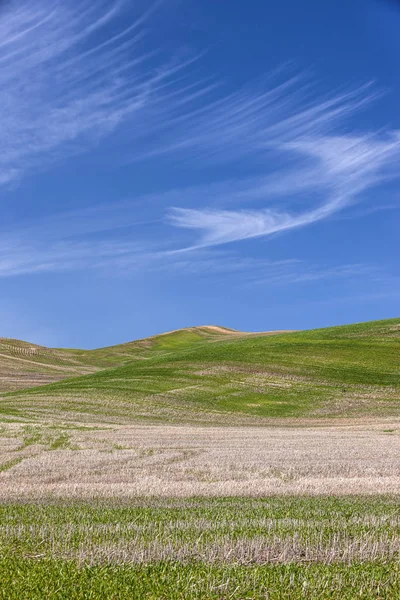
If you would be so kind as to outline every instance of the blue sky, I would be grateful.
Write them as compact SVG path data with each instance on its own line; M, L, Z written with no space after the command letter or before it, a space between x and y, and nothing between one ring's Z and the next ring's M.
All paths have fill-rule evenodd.
M399 99L400 5L393 1L361 0L331 2L286 0L278 2L253 1L167 0L151 3L126 0L11 0L0 7L0 105L2 112L0 146L0 191L2 214L0 225L0 335L55 346L95 348L190 325L217 324L244 330L299 329L398 316L400 285L398 252L400 127Z

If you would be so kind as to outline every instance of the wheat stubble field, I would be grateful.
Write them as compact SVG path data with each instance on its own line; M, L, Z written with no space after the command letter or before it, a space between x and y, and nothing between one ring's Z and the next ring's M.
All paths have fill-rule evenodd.
M0 516L0 598L189 598L277 598L400 598L400 571L398 564L400 545L400 318L314 331L247 334L215 327L192 328L118 346L90 351L49 349L13 340L0 340Z
M377 422L363 425L276 427L223 427L147 425L60 429L53 426L23 426L12 424L0 431L1 488L0 501L39 500L50 497L75 499L152 497L243 496L255 497L287 494L325 495L395 493L400 489L400 421Z

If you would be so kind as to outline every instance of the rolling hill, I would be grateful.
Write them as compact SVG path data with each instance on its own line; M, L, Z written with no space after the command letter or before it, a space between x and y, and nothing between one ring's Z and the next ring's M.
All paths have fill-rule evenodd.
M61 380L70 377L92 373L102 369L121 365L128 361L145 358L171 349L194 344L200 341L221 339L226 335L246 335L239 332L218 326L205 326L188 328L114 346L91 350L49 348L16 339L0 338L0 392L9 391L33 387Z
M307 331L276 334L247 334L213 326L184 329L134 342L97 350L51 350L3 340L3 347L9 343L8 355L3 349L1 371L13 362L34 377L65 379L59 382L1 395L0 412L4 418L124 422L141 421L234 423L241 419L249 419L254 422L276 417L311 418L349 417L371 415L400 415L400 318L381 321Z

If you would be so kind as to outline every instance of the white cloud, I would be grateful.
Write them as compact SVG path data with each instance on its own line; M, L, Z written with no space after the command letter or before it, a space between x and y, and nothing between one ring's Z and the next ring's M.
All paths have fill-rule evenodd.
M101 240L97 241L69 241L52 242L45 244L31 242L16 244L9 246L3 245L0 249L0 277L4 277L51 272L56 272L72 270L102 269L115 267L119 268L127 264L138 266L146 260L144 249L138 243L119 242L114 240L110 241Z
M263 272L253 273L248 279L248 285L257 285L280 286L307 283L324 280L333 280L338 279L351 281L360 280L369 284L373 283L380 285L385 282L398 283L398 278L377 265L358 263L353 263L336 265L320 264L308 264L302 260L295 263L289 264L282 269L271 269L270 272Z
M170 61L160 59L142 45L143 27L158 4L153 4L148 11L133 18L130 0L97 1L51 0L12 0L2 8L0 23L0 105L2 113L2 134L0 138L0 186L17 179L30 169L48 167L54 160L91 148L118 129L121 133L118 160L154 159L164 154L189 164L192 169L203 169L209 165L228 167L232 178L227 182L215 167L213 184L192 185L136 198L130 202L103 205L80 211L61 214L9 229L0 239L0 276L83 268L157 268L161 263L167 268L189 270L189 264L210 265L213 259L203 257L205 248L300 228L333 216L359 199L364 191L398 175L395 167L400 155L400 135L396 130L378 133L344 129L342 124L377 97L371 85L317 99L311 85L300 75L284 79L282 72L263 82L228 93L213 80L196 79L196 72L188 68L196 58ZM136 227L134 240L119 235L118 228ZM251 176L235 175L237 165L251 165ZM155 221L162 231L144 233L144 227Z
M285 149L285 145L305 136L321 135L332 131L339 121L365 107L379 95L369 86L363 86L345 93L323 97L316 101L316 92L310 90L310 84L301 74L290 78L286 72L272 74L263 84L254 85L248 84L238 91L224 94L219 86L215 99L210 93L201 105L188 105L185 110L174 111L174 106L170 106L170 115L163 128L156 129L157 146L149 149L147 156L153 156L163 153L176 153L184 160L201 158L201 164L206 160L213 163L234 161L246 157L257 158L266 162L269 153ZM131 158L136 161L138 155L134 153Z
M398 177L399 173L394 169L400 157L400 139L396 131L385 135L340 135L316 134L314 122L310 126L312 134L302 134L290 141L277 142L277 148L293 153L299 157L307 159L306 179L300 167L297 174L299 182L298 191L311 190L324 193L323 201L317 204L310 202L305 210L299 211L269 208L233 210L223 210L211 208L172 208L169 215L169 220L174 226L201 231L201 238L193 244L192 248L217 245L249 238L260 237L295 228L302 227L327 218L354 202L362 192L389 178ZM277 190L282 194L294 191L296 177L292 172L286 185L284 172L277 175L277 186L281 180L281 188ZM265 202L271 203L267 188Z
M56 159L91 148L129 119L132 126L132 141L144 134L152 109L160 116L165 96L170 93L169 87L179 72L186 65L184 61L167 64L164 59L157 59L140 45L145 22L149 18L156 3L145 13L134 18L131 4L126 0L97 1L53 0L11 0L1 7L0 32L0 99L1 121L0 152L0 185L20 177L29 169L48 166Z

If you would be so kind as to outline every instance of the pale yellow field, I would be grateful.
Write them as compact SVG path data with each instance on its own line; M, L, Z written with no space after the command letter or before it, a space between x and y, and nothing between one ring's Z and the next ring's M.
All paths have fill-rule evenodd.
M0 500L42 499L47 497L70 498L161 496L263 496L280 494L394 494L400 492L400 420L371 420L362 424L344 422L331 426L324 424L310 426L242 427L212 427L143 425L83 427L7 424L0 431Z

